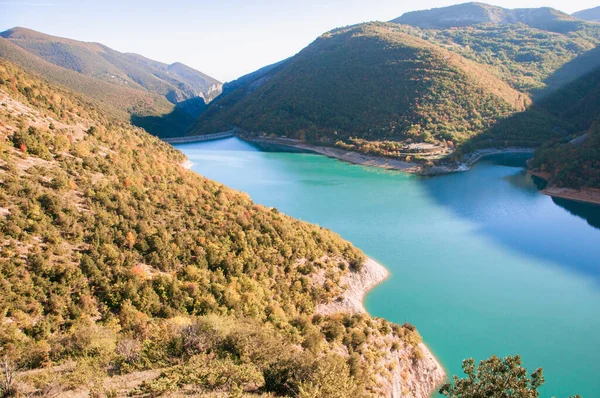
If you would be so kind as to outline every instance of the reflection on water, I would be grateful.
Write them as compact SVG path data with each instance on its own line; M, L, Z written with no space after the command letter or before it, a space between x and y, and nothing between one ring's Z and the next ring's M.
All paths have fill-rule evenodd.
M570 272L574 272L593 277L600 287L600 246L597 241L597 235L579 227L575 216L582 218L595 228L600 227L600 206L591 205L558 199L549 200L547 196L541 195L534 179L522 168L530 154L501 154L487 157L475 165L470 172L438 177L422 182L431 198L441 205L452 210L454 214L469 220L478 226L478 233L489 237L511 250L519 251L523 255L531 257L563 267ZM552 209L555 203L568 212L558 212ZM489 164L507 166L499 168L489 167ZM565 235L567 230L570 234L567 240ZM504 180L505 184L497 183Z
M600 229L600 206L595 204L583 203L565 199L552 197L552 199L555 204L565 209L571 214L581 218L587 221L589 225L594 227Z
M520 170L512 174L505 177L504 176L504 180L508 182L513 186L523 191L534 195L538 193L540 189L538 188L537 184L534 183L532 179L533 176L524 170Z
M532 158L532 153L504 153L500 154L490 155L483 158L482 162L504 166L513 167L518 167L525 168L527 165L527 161Z
M590 226L600 229L600 205L579 202L561 198L552 197L552 201L557 205L566 210L571 214L587 221ZM539 191L546 189L547 181L536 176L531 175L524 170L509 176L504 179L508 181L516 187L526 191L530 191L534 190ZM528 154L504 154L491 156L484 161L493 164L514 167L526 167L526 161L532 156Z

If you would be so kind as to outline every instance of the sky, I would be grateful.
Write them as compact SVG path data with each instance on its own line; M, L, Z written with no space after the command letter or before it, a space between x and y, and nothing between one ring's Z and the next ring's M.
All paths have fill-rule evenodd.
M277 62L295 54L323 33L337 27L374 20L387 21L395 18L407 11L445 6L463 2L459 0L281 0L166 0L162 1L154 0L0 0L0 32L16 26L29 28L49 34L78 40L99 42L121 52L134 52L164 63L181 62L224 82L233 80L266 65ZM519 8L549 6L568 13L598 6L597 0L494 0L488 3L508 8Z

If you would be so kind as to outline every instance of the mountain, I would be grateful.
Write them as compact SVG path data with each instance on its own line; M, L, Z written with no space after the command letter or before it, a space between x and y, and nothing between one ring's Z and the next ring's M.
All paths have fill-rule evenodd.
M407 33L425 40L489 67L491 71L514 88L532 95L533 103L526 111L514 114L465 142L455 156L483 147L519 146L524 147L541 147L532 163L535 168L548 176L552 185L571 187L599 187L600 181L597 171L600 167L597 114L600 109L597 99L599 94L598 79L600 68L600 25L582 20L593 19L594 10L589 10L570 16L549 8L509 10L480 3L469 3L454 6L408 13L394 20Z
M531 19L517 18L507 19L506 13L520 10L505 10L498 7L475 3L468 4L406 14L393 22L407 24L400 25L405 32L431 42L479 63L490 66L495 73L514 88L538 96L543 95L582 75L575 72L572 76L563 75L564 80L554 79L550 81L546 80L558 69L575 58L595 48L600 42L600 25L581 21L572 24L572 20L561 13L557 23L571 24L569 29L555 29L547 23L550 19ZM434 21L441 20L457 21L458 15L485 15L481 19L471 18L469 23L455 23L453 28L439 28L443 25ZM534 14L555 13L548 9L529 10Z
M587 187L600 188L600 66L594 70L566 86L544 100L539 106L567 125L571 127L571 133L566 136L550 141L535 153L531 166L547 175L550 184L562 187L576 188Z
M0 56L18 64L31 71L42 75L50 81L58 83L99 101L101 106L116 116L131 117L142 127L154 126L148 130L157 135L182 135L196 117L204 110L205 106L199 105L196 99L201 97L206 104L220 93L221 83L211 77L179 63L169 65L154 61L136 54L121 53L101 44L84 42L52 36L22 28L16 28L0 33ZM196 105L192 107L183 103L193 101Z
M0 36L12 42L30 53L56 65L117 85L141 89L164 96L172 103L178 103L194 97L202 97L208 102L219 94L221 83L214 79L202 73L180 63L168 65L149 59L137 54L121 53L101 44L84 42L52 36L24 28L14 28L1 33Z
M449 140L459 143L516 111L523 110L528 102L528 97L520 93L479 65L456 54L405 33L398 25L386 23L368 23L334 30L325 34L295 56L282 63L242 79L214 101L191 129L192 134L214 133L234 126L255 134L275 134L328 145L361 145L363 139L371 143L373 153L383 154L389 145L395 146L397 142L427 142L443 146Z
M584 20L594 22L600 22L600 6L596 7L580 11L573 14L572 15L573 17Z
M84 97L42 79L5 60L0 60L0 297L0 345L4 374L18 382L1 385L14 395L153 396L178 392L206 396L299 396L300 390L307 396L390 396L397 391L426 398L443 379L443 371L427 350L415 328L372 318L352 304L347 309L349 286L357 282L371 284L382 278L382 270L366 259L362 252L329 230L293 219L274 209L254 204L249 197L183 168L184 155L144 131L107 114Z
M471 26L481 24L491 24L502 25L522 23L537 29L561 33L567 33L579 29L581 21L565 13L551 8L507 9L482 3L473 2L434 9L408 12L390 22L409 25L427 29L444 29Z

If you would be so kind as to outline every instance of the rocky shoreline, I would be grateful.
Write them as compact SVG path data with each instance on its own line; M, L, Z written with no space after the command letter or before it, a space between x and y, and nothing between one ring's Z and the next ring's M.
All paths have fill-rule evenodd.
M442 175L451 173L468 171L476 163L487 156L512 153L534 153L535 148L510 147L506 148L490 148L477 150L467 156L465 161L451 165L441 165L429 166L376 156L363 154L356 152L343 150L338 148L318 146L301 142L293 139L273 138L250 138L244 137L243 139L250 142L283 146L312 152L354 164L381 168L389 170L395 170L413 174L428 176ZM553 186L549 186L541 192L553 197L600 205L600 190L585 187L578 190ZM546 180L539 172L528 171L532 174Z
M485 157L497 154L510 153L533 153L535 149L531 148L491 148L478 150L468 155L465 161L456 163L451 165L441 165L427 166L421 164L354 152L332 147L319 146L305 143L295 139L281 138L269 138L239 137L246 141L258 144L263 144L283 146L316 153L350 163L355 164L380 168L390 170L395 170L413 174L429 176L440 175L458 172L468 171L475 163Z
M589 204L600 205L600 189L585 187L579 189L575 189L555 186L549 183L550 179L551 176L547 173L542 172L538 170L529 170L528 172L532 175L537 177L547 182L548 184L541 192L546 195L557 198L565 199Z
M389 352L383 360L388 368L393 369L388 376L384 378L380 376L380 382L384 387L388 398L398 398L406 396L409 390L414 398L429 398L445 380L446 376L444 369L429 349L424 343L419 343L418 350L423 356L417 361L407 361L413 354L414 348L406 346L401 350L394 352ZM342 281L347 287L340 300L316 307L316 314L333 314L342 312L351 313L367 313L364 304L364 299L367 293L389 276L388 269L369 257L360 271L348 273Z

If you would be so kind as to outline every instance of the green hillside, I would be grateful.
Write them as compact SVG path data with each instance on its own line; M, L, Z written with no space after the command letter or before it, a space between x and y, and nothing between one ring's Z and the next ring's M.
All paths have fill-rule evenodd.
M552 81L547 80L558 69L575 58L595 48L600 42L600 24L579 22L574 30L560 33L547 30L540 23L534 27L522 22L517 23L488 23L442 29L431 29L419 28L423 24L401 25L406 32L457 53L481 64L490 66L497 75L517 90L536 94L555 89L581 76L590 70L574 70L569 74L564 74L560 79L556 75ZM393 21L410 24L411 20L399 18ZM440 9L445 12L452 12L452 7Z
M165 97L127 87L117 86L55 65L29 53L6 39L0 38L0 57L4 60L8 60L31 72L44 76L48 80L69 88L97 101L96 104L115 117L125 119L129 118L129 110L134 109L137 114L146 115L153 113L160 114L168 113L175 107Z
M51 36L23 28L16 28L0 33L0 57L15 63L30 71L41 75L47 79L98 101L97 105L110 114L121 119L129 119L137 125L158 136L182 136L197 116L206 108L206 104L220 93L221 85L218 81L180 63L168 65L134 54L120 53L101 44L83 42ZM202 99L202 103L198 102L198 98Z
M316 306L337 301L346 288L345 277L362 269L365 255L331 231L292 218L254 203L247 196L183 168L184 155L141 130L107 115L87 100L39 79L4 60L0 63L0 321L0 353L7 364L6 371L19 370L14 388L24 395L64 394L74 390L94 396L156 395L175 391L233 396L381 396L391 383L394 372L410 375L430 374L419 346L420 337L412 325L399 326L361 314L316 315ZM401 388L434 388L439 379L429 377L431 385L406 384Z
M8 40L27 51L53 64L117 85L141 89L164 96L174 103L196 97L204 97L207 103L220 93L220 82L200 72L179 63L169 65L154 61L136 54L122 53L111 49L101 44L84 42L52 36L24 28L14 28L1 33L0 36Z
M335 30L323 35L296 56L229 91L213 102L191 130L193 134L214 133L235 126L255 134L265 133L298 138L331 146L340 140L340 145L363 146L362 139L370 141L370 152L392 156L396 148L389 149L389 142L429 142L446 147L448 141L459 143L495 124L500 119L525 108L529 97L518 92L479 65L460 56L405 33L395 24L369 23Z

